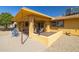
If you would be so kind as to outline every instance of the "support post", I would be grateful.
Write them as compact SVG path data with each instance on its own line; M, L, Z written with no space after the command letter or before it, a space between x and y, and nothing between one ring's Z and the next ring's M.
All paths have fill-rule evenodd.
M21 23L21 44L23 44L23 23Z
M46 21L45 24L45 28L46 32L50 32L50 21Z
M34 16L29 16L29 36L30 38L33 33L34 31Z

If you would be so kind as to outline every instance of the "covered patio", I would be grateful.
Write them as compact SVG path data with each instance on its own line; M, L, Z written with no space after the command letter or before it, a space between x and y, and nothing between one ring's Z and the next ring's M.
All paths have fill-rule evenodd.
M17 14L15 17L15 20L18 24L19 29L22 31L26 30L28 32L26 32L29 36L33 33L37 33L38 34L40 32L49 32L50 30L50 25L51 17L48 16L37 12L26 8L22 8Z
M15 17L15 21L17 22L19 30L21 31L21 44L23 41L23 37L22 39L23 35L22 33L24 33L29 36L29 38L36 40L42 43L47 46L49 45L49 40L48 39L51 39L51 35L53 38L52 34L54 34L54 33L50 31L50 22L52 21L52 17L46 15L35 11L33 10L31 10L27 8L22 8L17 14ZM58 32L57 36L59 34ZM58 36L59 37L61 34ZM61 33L62 33L62 32L61 31ZM46 34L47 34L47 35L46 36ZM50 38L49 37L50 35ZM52 40L51 41L52 43Z

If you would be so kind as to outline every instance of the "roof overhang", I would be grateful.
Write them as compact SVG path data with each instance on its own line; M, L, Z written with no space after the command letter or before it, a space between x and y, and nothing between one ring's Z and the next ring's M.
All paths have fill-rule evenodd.
M75 15L65 16L56 17L52 20L62 20L71 19L75 19L79 18L79 14Z
M52 17L41 13L27 8L21 8L20 10L15 17L15 19L22 20L22 17L30 16L31 15L41 17L43 18L52 20Z
M33 15L40 16L48 18L53 18L49 16L36 11L26 8L22 8L21 11L25 11L28 15Z

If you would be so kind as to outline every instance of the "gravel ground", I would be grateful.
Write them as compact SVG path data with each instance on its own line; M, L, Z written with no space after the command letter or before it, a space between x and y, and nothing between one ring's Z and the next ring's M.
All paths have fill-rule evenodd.
M79 37L77 36L70 36L64 35L62 36L56 41L51 45L52 46L47 49L44 51L55 52L77 52L78 51L79 53Z
M23 35L24 39L25 40L27 41L23 44L21 44L21 40L20 35L17 37L13 37L11 36L11 32L9 31L4 31L6 32L0 31L0 51L3 52L1 51L6 52L25 52L23 51L28 52L36 52L43 51L47 48L45 46L38 42L29 38L26 40L27 36Z
M56 41L48 48L45 48L47 47L38 42L29 38L27 40L26 39L28 37L24 35L23 34L24 40L26 40L26 41L23 45L21 44L21 40L20 35L17 37L13 37L11 36L11 32L9 31L3 31L5 32L1 31L0 32L0 51L3 52L42 52L40 51L45 52L77 52L78 51L79 53L79 37L77 36L70 36L64 35L62 36Z

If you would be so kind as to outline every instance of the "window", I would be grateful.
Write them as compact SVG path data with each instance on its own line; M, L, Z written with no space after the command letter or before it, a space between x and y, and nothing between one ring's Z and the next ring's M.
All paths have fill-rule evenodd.
M50 24L53 26L56 26L56 23L58 22L54 21Z
M53 21L51 25L55 27L64 27L64 21Z

